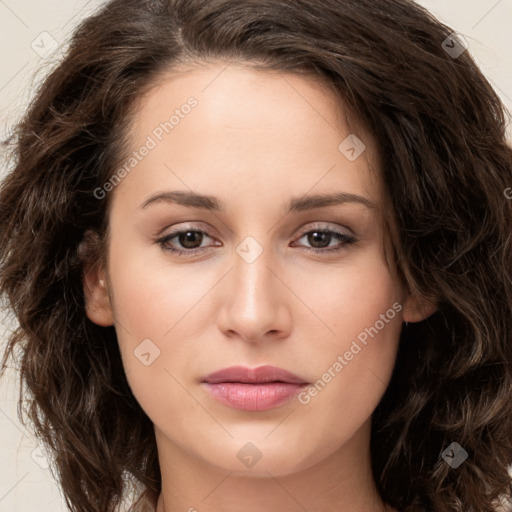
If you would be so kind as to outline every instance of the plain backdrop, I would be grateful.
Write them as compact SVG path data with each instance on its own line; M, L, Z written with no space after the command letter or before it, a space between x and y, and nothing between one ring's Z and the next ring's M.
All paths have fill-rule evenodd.
M54 66L65 47L65 41L77 23L105 2L98 0L0 0L0 140L6 138L14 121L25 108L37 83ZM48 468L44 453L30 433L20 424L17 415L18 381L12 371L0 383L0 512L60 512L66 510L64 502ZM512 18L512 0L425 0L419 2L458 33L464 35L472 54L509 110L512 110L512 33L510 29ZM0 343L4 343L10 324L9 319L0 316ZM5 170L3 166L0 170L0 180Z

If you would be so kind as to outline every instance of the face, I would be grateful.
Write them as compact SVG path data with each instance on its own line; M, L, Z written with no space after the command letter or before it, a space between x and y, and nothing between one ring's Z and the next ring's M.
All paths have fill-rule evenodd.
M343 450L353 439L368 439L370 417L385 390L393 369L402 321L416 321L413 302L403 296L392 260L387 261L382 221L384 198L382 183L369 167L378 165L374 143L367 133L352 133L343 120L343 108L333 93L313 79L218 63L169 76L139 101L130 139L132 161L128 156L121 181L102 188L112 194L107 268L87 275L88 318L101 325L115 325L127 378L134 395L155 426L159 450L186 453L203 462L238 473L286 475L301 470ZM247 370L211 377L214 372L236 366ZM249 468L247 456L261 456L261 462ZM259 373L250 370L265 366L282 369Z

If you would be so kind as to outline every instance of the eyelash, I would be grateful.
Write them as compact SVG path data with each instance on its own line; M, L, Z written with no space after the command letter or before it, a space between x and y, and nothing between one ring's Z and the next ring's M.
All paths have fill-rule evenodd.
M206 235L210 238L213 238L207 230L203 229L198 229L194 226L188 226L188 227L169 233L155 241L163 250L179 256L191 257L204 250L205 248L200 247L186 250L176 249L167 245L172 239L181 234L191 232L198 233L202 233ZM331 234L336 239L338 239L343 244L335 248L317 249L307 247L303 247L306 251L318 254L327 254L338 253L345 249L347 245L353 244L357 241L355 237L342 232L332 230L325 227L315 227L303 233L299 238L299 239L309 234L314 233Z

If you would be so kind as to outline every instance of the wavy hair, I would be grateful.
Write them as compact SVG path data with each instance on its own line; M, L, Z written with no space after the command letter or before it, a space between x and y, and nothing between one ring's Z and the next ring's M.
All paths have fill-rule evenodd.
M17 320L2 360L2 373L11 358L17 362L21 378L20 400L39 437L49 449L69 509L75 512L111 512L125 498L127 475L139 482L149 503L154 505L162 487L153 425L135 399L126 380L114 328L94 325L85 315L82 279L85 262L104 258L110 195L99 201L93 192L110 178L123 158L136 101L167 72L184 64L199 64L218 59L279 71L313 75L331 85L352 115L373 133L380 153L381 171L389 201L389 224L397 225L393 237L394 255L405 289L419 297L435 297L439 308L430 318L403 328L393 377L373 416L371 446L374 478L384 500L403 512L491 512L512 489L508 469L512 461L512 204L505 191L512 186L512 150L506 140L506 109L467 51L456 57L446 50L455 44L451 29L410 0L111 0L78 26L62 59L44 80L14 131L7 150L13 165L0 188L0 292ZM456 441L467 453L466 461L454 469L441 456ZM89 229L99 234L98 243L82 243Z

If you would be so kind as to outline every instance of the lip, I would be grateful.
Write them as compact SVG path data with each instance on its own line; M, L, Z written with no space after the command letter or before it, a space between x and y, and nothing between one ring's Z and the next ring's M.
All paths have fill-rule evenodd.
M308 382L296 375L281 368L266 365L252 369L240 366L230 367L213 373L204 378L202 382L208 393L216 400L223 404L236 409L248 411L262 411L277 407L293 399Z
M240 383L255 384L278 382L296 384L309 384L306 380L288 371L281 368L268 365L252 368L240 366L229 367L213 373L205 377L203 381L211 384L224 383Z

